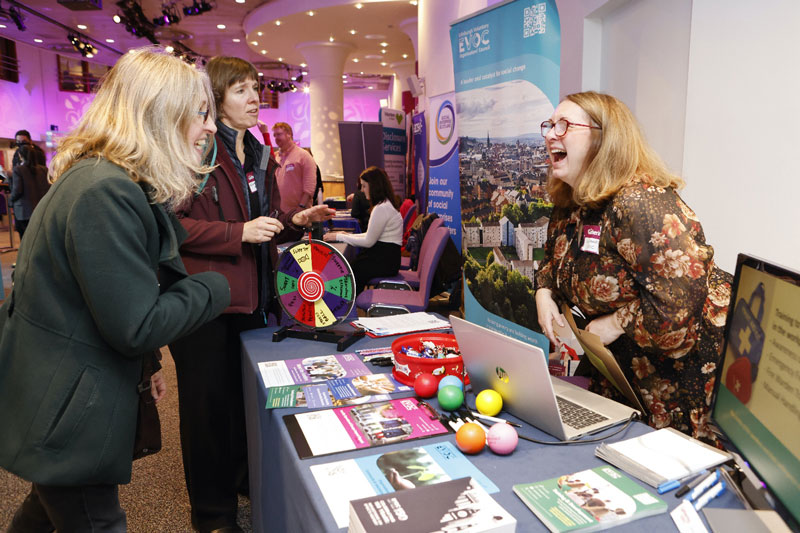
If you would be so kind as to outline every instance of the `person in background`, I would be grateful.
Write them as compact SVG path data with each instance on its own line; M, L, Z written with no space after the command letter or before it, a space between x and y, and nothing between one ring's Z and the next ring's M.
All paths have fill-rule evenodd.
M18 164L18 160L22 155L19 151L20 148L27 147L33 151L33 158L37 164L46 165L46 157L44 151L37 145L33 143L29 131L24 129L16 132L15 135L15 143L17 150L12 158L12 168Z
M196 173L211 170L201 162L208 137L215 132L211 90L205 73L169 54L141 48L123 55L104 77L93 101L74 131L62 140L51 165L52 189L34 212L19 250L12 294L0 309L0 466L33 483L30 493L18 509L8 530L13 533L126 531L126 516L119 503L118 484L130 482L140 390L149 390L156 401L165 395L165 384L160 372L144 377L143 361L164 345L218 315L230 302L227 279L216 272L188 275L176 251L185 233L172 213L173 207L191 196L196 188Z
M280 167L277 172L277 179L281 197L281 210L288 212L299 207L303 209L310 206L314 203L314 195L316 184L316 164L310 154L295 143L291 126L287 123L279 122L273 125L273 136L276 144L280 149L277 158Z
M353 193L347 197L347 201L351 202L351 216L357 220L358 220L361 231L368 227L371 206L369 201L361 188L361 180L359 180L358 189Z
M402 219L396 207L396 200L391 183L385 171L379 167L373 166L364 170L359 177L361 189L369 200L372 208L366 232L354 235L340 232L328 232L323 237L326 242L342 242L362 248L352 265L356 283L356 293L362 292L371 278L396 276L399 271L402 239Z
M33 210L49 189L49 183L47 179L47 168L44 164L44 152L37 153L32 144L22 144L15 154L15 158L18 162L13 168L9 199L14 211L15 227L19 234L21 240L33 211Z
M188 235L179 251L189 273L215 271L226 275L231 287L231 302L222 315L191 334L169 344L175 362L178 382L181 446L193 527L202 532L240 532L236 521L238 502L237 493L249 494L248 470L241 369L240 332L265 327L269 317L275 323L279 314L273 285L274 270L278 257L276 239L286 229L301 231L312 222L330 219L334 212L325 206L281 210L281 193L275 177L277 162L270 157L270 151L247 130L258 123L259 97L258 72L252 64L239 58L219 56L211 59L206 67L212 86L217 114L215 145L217 167L202 180L202 189L180 208L179 215Z
M720 357L732 277L714 264L712 247L707 243L698 218L676 192L684 182L670 172L646 142L633 115L623 103L609 95L589 92L568 95L541 126L551 163L547 188L555 206L548 229L544 260L537 276L536 300L539 323L547 337L555 343L552 321L565 325L558 303L577 306L589 320L586 330L598 336L611 349L644 405L648 423L655 428L672 427L700 439L715 442L708 418L716 366ZM607 381L594 371L590 386L596 391L625 402Z

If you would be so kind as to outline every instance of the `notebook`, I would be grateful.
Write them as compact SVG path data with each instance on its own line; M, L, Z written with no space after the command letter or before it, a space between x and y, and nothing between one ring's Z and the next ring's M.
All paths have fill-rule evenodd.
M450 320L474 391L492 388L502 395L504 410L559 439L570 440L602 430L627 420L636 410L549 375L546 355L540 348L452 316Z

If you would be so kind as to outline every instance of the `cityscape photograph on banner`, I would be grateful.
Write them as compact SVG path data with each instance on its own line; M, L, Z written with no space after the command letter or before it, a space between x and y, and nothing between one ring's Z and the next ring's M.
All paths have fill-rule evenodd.
M454 24L450 29L454 63L458 131L461 219L463 232L465 313L468 320L548 349L547 341L534 332L539 330L534 297L536 269L543 256L552 204L546 190L548 158L540 128L541 122L550 118L558 102L560 71L560 25L555 1L519 1L505 4Z

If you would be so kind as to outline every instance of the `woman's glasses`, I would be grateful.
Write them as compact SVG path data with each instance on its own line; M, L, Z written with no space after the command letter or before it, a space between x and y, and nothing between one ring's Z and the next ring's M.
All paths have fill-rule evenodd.
M562 118L554 122L550 120L546 120L541 123L541 134L544 138L552 129L557 138L563 137L567 132L569 127L574 126L586 127L594 129L602 130L602 127L587 124L573 123L566 119Z

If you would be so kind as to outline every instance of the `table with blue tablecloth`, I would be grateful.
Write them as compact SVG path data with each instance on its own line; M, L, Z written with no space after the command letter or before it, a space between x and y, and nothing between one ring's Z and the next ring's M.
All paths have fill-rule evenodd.
M267 328L242 333L243 374L247 430L253 531L304 532L339 531L324 499L309 469L311 465L370 455L447 440L454 443L456 437L451 434L420 440L300 460L283 421L283 415L304 411L300 408L266 409L267 393L258 369L258 362L337 354L335 344L290 338L277 343L272 342L272 333L278 328ZM518 520L517 532L548 531L545 527L511 490L514 484L544 480L606 464L594 456L595 444L549 446L522 441L510 456L498 456L487 450L469 457L473 464L493 481L501 490L492 496ZM619 526L616 530L634 532L647 531L651 533L677 530L667 513ZM375 338L364 337L347 350L389 346L395 337ZM634 437L653 430L646 425L636 422L620 434L610 438L608 442ZM540 440L553 441L552 437L524 423L519 433ZM726 493L709 505L716 507L740 507L732 494ZM680 502L671 492L663 496L671 511ZM377 367L372 372L384 372L390 369ZM502 413L505 418L518 421L515 417ZM652 487L639 483L653 493ZM609 430L599 435L613 432Z

